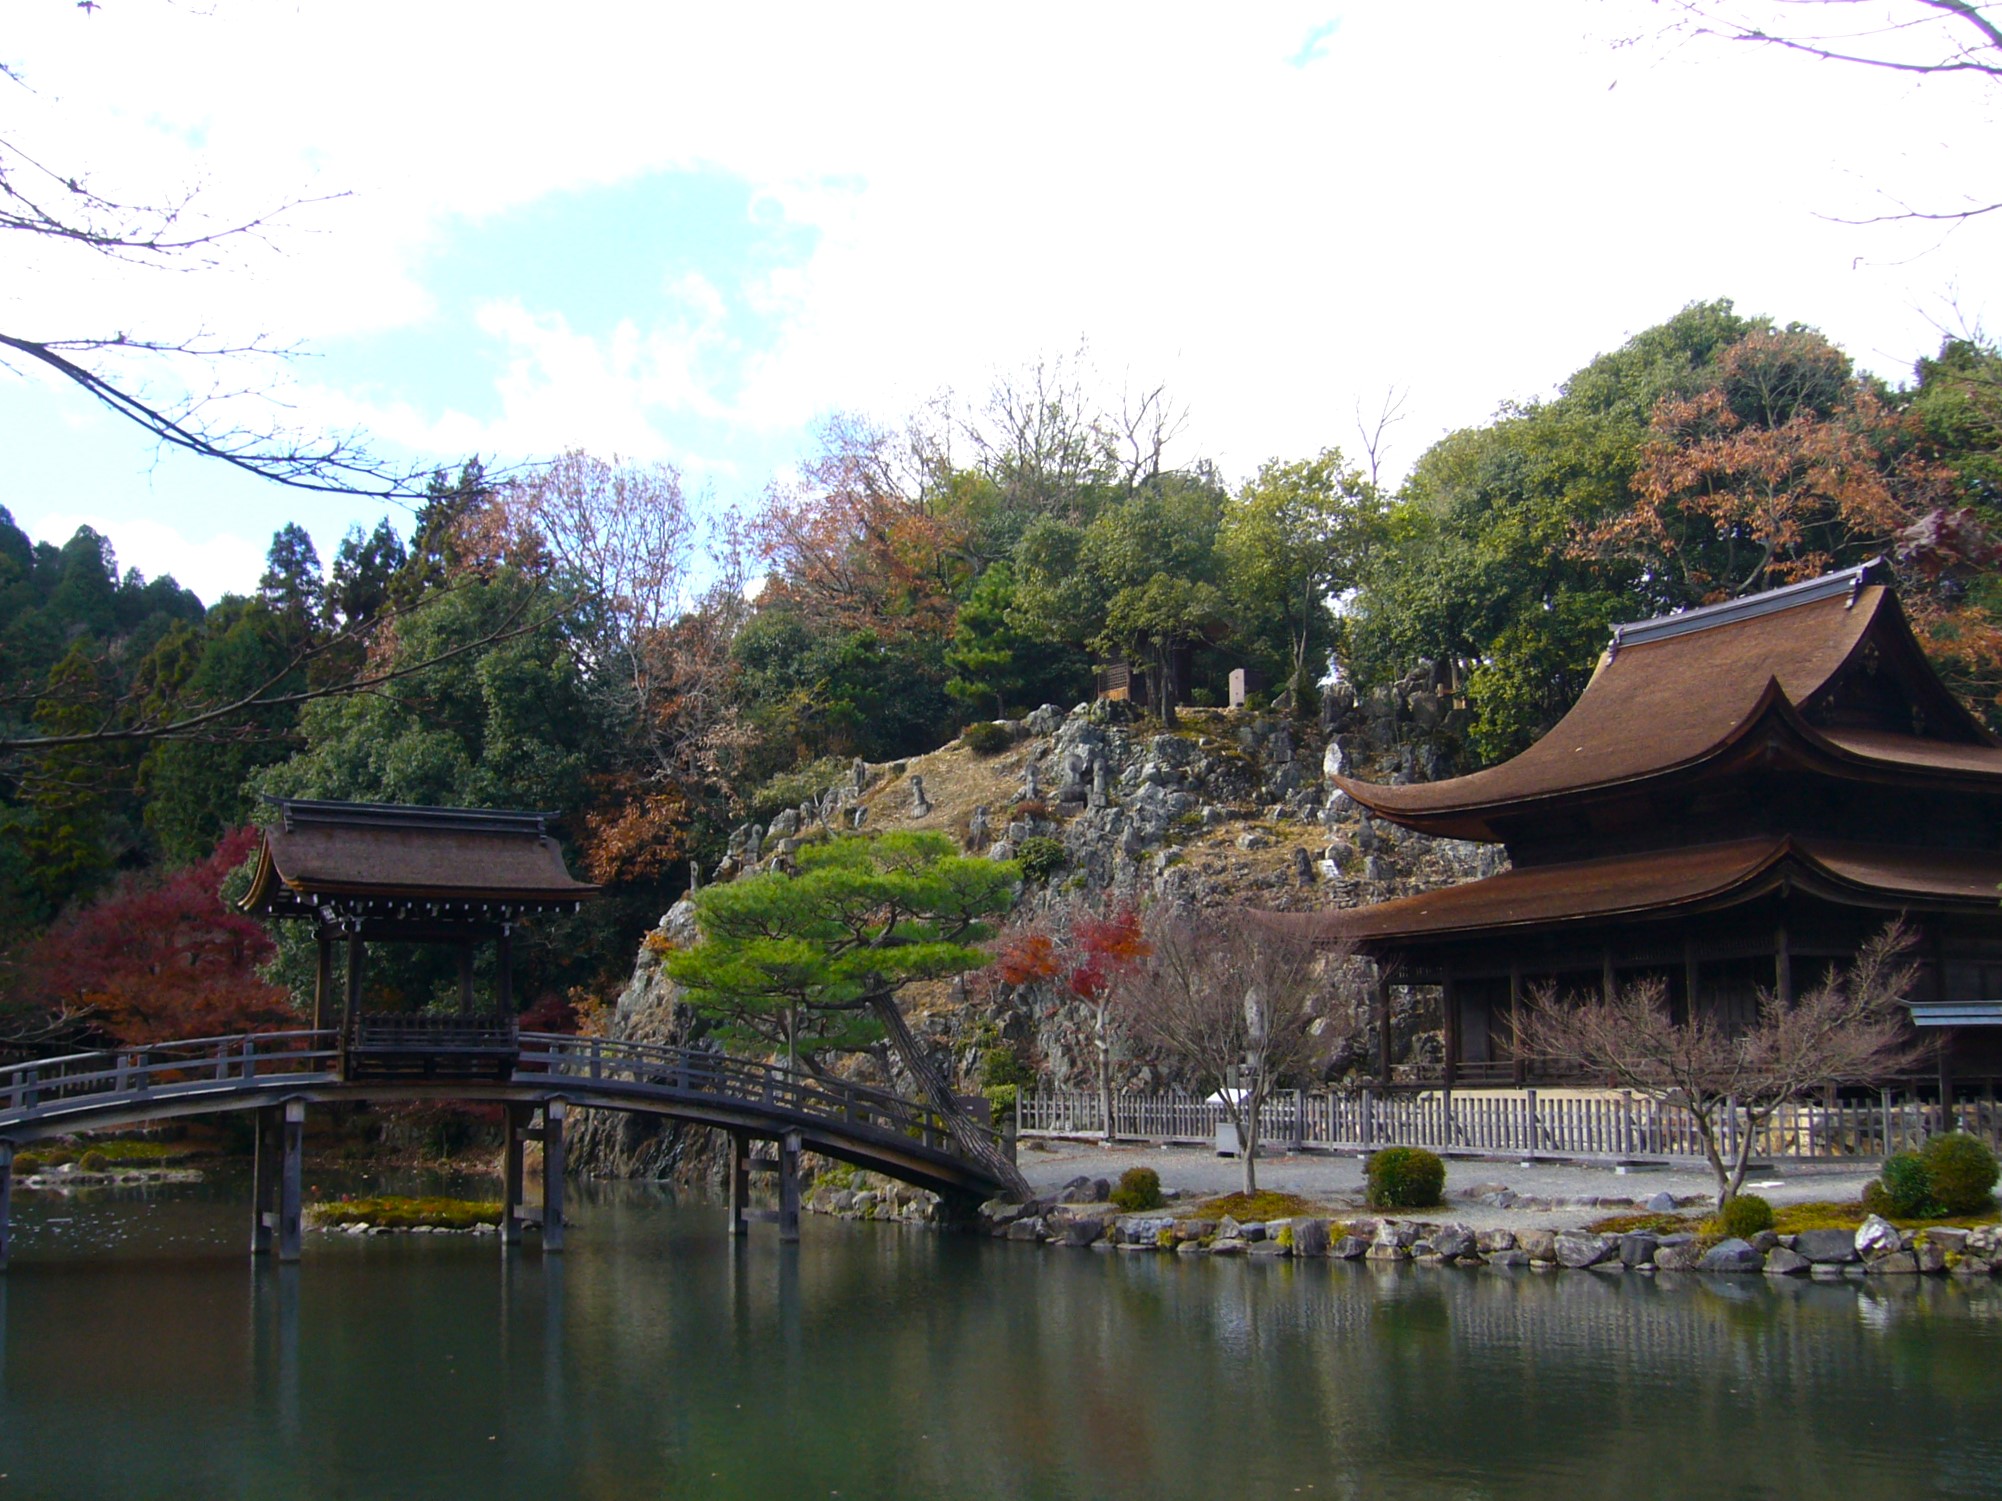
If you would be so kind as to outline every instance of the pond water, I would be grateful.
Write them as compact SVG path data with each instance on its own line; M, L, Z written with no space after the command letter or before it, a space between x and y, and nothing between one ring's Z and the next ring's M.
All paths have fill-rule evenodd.
M0 1501L13 1497L1160 1497L1931 1494L1997 1494L2002 1476L2002 1288L1937 1279L1837 1284L1229 1261L1034 1249L913 1229L808 1219L800 1247L780 1249L767 1225L733 1244L719 1210L629 1188L577 1192L567 1255L501 1254L493 1238L309 1236L302 1264L254 1267L243 1253L249 1215L239 1184L69 1198L17 1196L18 1258L0 1284Z

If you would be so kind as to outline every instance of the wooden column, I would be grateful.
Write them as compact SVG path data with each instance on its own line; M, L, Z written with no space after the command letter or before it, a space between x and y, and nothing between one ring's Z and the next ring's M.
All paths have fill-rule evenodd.
M503 1250L519 1244L521 1238L523 1185L523 1143L528 1123L529 1107L509 1102L504 1108L506 1128L502 1164L503 1192L503 1213L499 1227L499 1238Z
M1942 1109L1942 1131L1953 1130L1953 1120L1951 1110L1954 1084L1953 1075L1952 1045L1959 1029L1945 1029L1936 1044ZM1935 926L1930 936L1934 978L1932 988L1934 1001L1944 1002L1948 997L1944 944L1939 928Z
M549 1100L544 1106L542 1140L542 1248L545 1254L561 1252L564 1248L564 1188L565 1166L564 1123L566 1102L558 1098Z
M365 957L365 946L357 930L350 930L347 939L347 969L342 1024L343 1034L352 1037L356 1019L360 1013Z
M0 1273L6 1272L11 1248L10 1227L12 1180L14 1149L12 1142L0 1139Z
M1791 1005L1793 998L1792 966L1788 930L1783 924L1777 927L1775 935L1775 992L1782 1005Z
M266 1107L254 1111L254 1156L251 1254L255 1257L269 1254L273 1244L273 1231L277 1213L278 1162L282 1113L280 1107Z
M333 943L330 936L321 931L316 937L317 954L313 1017L313 1025L316 1030L328 1030L332 1027L333 999Z
M276 1231L277 1255L280 1262L294 1262L300 1258L302 1231L302 1162L305 1101L288 1099L283 1106L282 1137L282 1160L279 1172L279 1199Z
M1617 999L1617 982L1612 948L1608 946L1602 949L1602 997L1609 1006Z
M731 1134L731 1153L729 1183L729 1234L734 1237L745 1236L748 1231L750 1154L750 1139L746 1132L734 1130Z
M1685 1022L1693 1022L1699 1013L1700 981L1701 968L1694 939L1686 936L1683 945L1684 952Z
M1449 1091L1456 1082L1461 1043L1458 1010L1458 997L1452 972L1448 967L1441 983L1442 1037L1444 1055L1443 1070L1444 1085Z
M1523 1048L1521 1018L1523 1001L1521 968L1519 964L1511 964L1509 974L1511 1045L1514 1084L1520 1088L1526 1083L1527 1063Z
M460 1016L468 1016L474 1011L474 953L470 942L459 946L457 957L458 965L459 1010Z
M802 1139L799 1132L785 1132L780 1140L778 1162L778 1218L779 1238L781 1242L798 1242L800 1233L800 1202L798 1170Z
M1380 961L1377 966L1374 994L1374 1012L1379 1035L1378 1048L1378 1074L1380 1083L1386 1088L1390 1085L1392 1048L1390 1013L1389 986L1386 967Z
M496 977L495 981L497 1014L504 1020L513 1017L514 1011L511 959L511 939L509 926L504 923L496 942Z

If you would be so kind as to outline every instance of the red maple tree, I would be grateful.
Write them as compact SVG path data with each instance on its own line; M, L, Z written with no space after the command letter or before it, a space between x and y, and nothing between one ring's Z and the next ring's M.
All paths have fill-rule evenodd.
M287 989L267 981L259 971L275 954L275 942L259 923L225 903L220 891L226 878L255 848L257 830L246 827L227 835L207 859L167 873L128 875L99 900L65 914L32 946L25 959L22 989L24 997L51 1013L69 1011L115 1042L136 1044L302 1026Z

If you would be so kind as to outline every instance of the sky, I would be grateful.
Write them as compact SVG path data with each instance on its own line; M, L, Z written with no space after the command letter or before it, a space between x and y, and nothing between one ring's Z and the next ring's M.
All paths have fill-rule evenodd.
M1454 0L1262 5L597 5L106 0L94 10L36 0L12 7L0 54L23 82L0 85L0 138L105 195L143 203L189 198L188 222L221 225L284 211L183 270L136 267L20 234L0 248L0 331L37 339L108 335L282 345L295 356L133 370L149 392L171 398L183 377L240 421L362 434L404 464L527 463L569 447L676 466L709 507L747 507L811 450L816 424L838 411L894 423L946 388L968 401L1037 359L1076 359L1107 398L1164 384L1189 414L1179 447L1241 480L1265 460L1361 446L1357 429L1402 393L1388 441L1393 474L1442 434L1553 390L1571 371L1692 301L1729 296L1741 310L1815 325L1888 380L1988 311L2002 225L1844 224L1897 208L1963 206L1994 182L1995 109L1977 89L1662 32L1667 10L1646 0ZM53 376L0 365L0 502L33 537L61 543L82 523L109 535L122 565L174 576L207 599L254 587L272 532L296 520L329 559L347 527L408 512L367 498L305 495L169 452ZM1863 0L1862 12L1911 10L1913 0Z

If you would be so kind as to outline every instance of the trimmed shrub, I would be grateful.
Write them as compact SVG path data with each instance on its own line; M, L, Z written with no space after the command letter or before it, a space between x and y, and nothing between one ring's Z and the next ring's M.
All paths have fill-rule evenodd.
M1123 1210L1136 1211L1158 1208L1165 1203L1158 1174L1153 1168L1135 1167L1124 1171L1110 1197L1110 1203Z
M1992 1190L1999 1176L1996 1155L1983 1141L1963 1131L1937 1135L1926 1142L1919 1155L1929 1183L1930 1197L1944 1214L1963 1214L1988 1210L1993 1204Z
M980 721L964 727L961 738L965 747L980 756L991 756L1007 749L1013 742L1014 737L1005 725L992 721Z
M1016 859L1026 880L1046 882L1067 864L1067 854L1061 841L1045 836L1031 836L1023 841L1016 853Z
M1725 1201L1718 1216L1719 1227L1726 1236L1744 1239L1773 1228L1775 1220L1773 1208L1769 1202L1757 1194L1741 1193Z
M100 1149L92 1149L84 1152L77 1162L78 1169L84 1172L99 1173L110 1171L113 1165L109 1156Z
M1445 1164L1436 1154L1421 1148L1393 1147L1375 1153L1366 1160L1367 1202L1374 1208L1422 1208L1440 1204L1445 1178Z
M1888 1217L1905 1218L1925 1217L1931 1212L1933 1195L1930 1176L1924 1163L1919 1156L1909 1153L1897 1153L1886 1158L1881 1173L1882 1202L1888 1207Z

